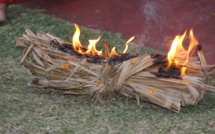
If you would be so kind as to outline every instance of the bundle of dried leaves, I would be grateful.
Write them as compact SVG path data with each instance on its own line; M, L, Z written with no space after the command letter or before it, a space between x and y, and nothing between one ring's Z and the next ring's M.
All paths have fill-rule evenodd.
M117 94L123 95L127 97L136 99L139 106L140 100L148 101L176 112L180 111L181 106L194 105L201 100L202 100L206 92L215 88L207 85L208 76L212 76L215 72L213 70L214 66L204 63L204 56L201 50L199 50L200 62L198 57L192 58L186 66L187 70L185 76L181 76L178 68L172 65L167 69L167 56L158 54L126 58L118 62L100 62L96 64L89 62L88 58L76 54L73 55L65 50L65 46L61 44L72 44L52 35L40 33L35 34L29 30L26 30L27 33L21 37L16 38L16 45L26 47L23 53L23 57L22 61L26 67L28 67L35 77L29 85L43 88L48 87L65 90L65 94L88 94L101 101L105 97L111 97Z

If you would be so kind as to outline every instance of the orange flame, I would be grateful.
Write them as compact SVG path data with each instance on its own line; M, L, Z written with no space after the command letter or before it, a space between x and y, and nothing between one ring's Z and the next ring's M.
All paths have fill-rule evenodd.
M76 52L77 51L81 53L83 52L82 48L84 47L82 46L79 39L80 35L80 30L77 24L74 23L75 28L76 30L73 36L72 40L73 46Z
M170 51L169 51L167 56L168 60L168 67L169 67L174 63L177 67L180 62L182 64L179 64L184 66L181 68L181 76L184 76L185 74L185 70L186 72L187 67L184 67L189 61L189 57L191 56L194 51L193 51L196 46L198 45L198 43L197 39L194 37L193 30L192 28L189 33L189 39L190 41L188 50L186 50L183 46L183 41L185 37L187 32L185 31L183 35L177 35L173 41L171 47Z
M119 55L116 51L115 49L117 48L115 47L114 46L109 54L110 57L114 55Z
M97 37L99 38L94 40L89 40L89 44L86 50L85 48L84 48L81 43L79 39L80 37L80 33L81 35L80 29L77 24L74 24L74 26L76 30L73 36L72 41L75 52L76 51L83 54L88 53L86 54L97 55L105 55L101 52L103 51L98 51L96 48L96 43L100 40L101 36ZM108 50L108 47L107 50L108 55L105 56L110 57L114 55L121 55L117 53L115 49L117 48L115 47L113 47L111 52L109 54ZM123 52L124 53L126 53L128 49L128 43L132 41L134 38L134 36L132 37L126 42L126 46Z
M182 36L178 35L176 36L172 43L170 51L169 51L167 56L168 58L168 68L174 61L177 65L179 62L180 61L175 60L175 57L179 56L179 57L185 54L183 53L186 53L186 50L184 49L182 44L184 39L186 35L186 30Z

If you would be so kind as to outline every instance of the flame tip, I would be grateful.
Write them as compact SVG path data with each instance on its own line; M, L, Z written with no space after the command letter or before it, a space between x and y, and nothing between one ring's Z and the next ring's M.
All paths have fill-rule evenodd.
M132 36L131 39L130 37L126 43L126 46L123 52L123 54L127 52L128 48L128 43L132 41L135 37L136 36Z

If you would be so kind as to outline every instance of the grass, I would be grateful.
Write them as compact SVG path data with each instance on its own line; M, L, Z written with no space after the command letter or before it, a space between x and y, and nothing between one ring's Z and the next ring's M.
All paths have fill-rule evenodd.
M61 19L58 19L53 16L44 14L42 10L31 10L18 5L10 5L8 9L8 22L0 27L0 86L0 133L20 134L35 133L46 133L55 134L77 133L81 134L86 133L111 133L116 134L125 133L129 134L138 133L196 133L202 134L203 133L215 133L215 92L206 93L205 99L195 106L183 107L179 115L177 114L157 106L142 102L140 106L135 105L137 101L118 96L114 98L105 100L103 105L96 101L92 101L89 96L75 96L71 95L65 96L61 91L50 89L41 89L28 87L27 84L32 77L31 73L20 63L21 55L23 48L16 48L14 38L23 34L25 29L29 28L34 31L39 31L48 32L61 38L69 41L72 33L74 32L73 24ZM86 44L88 38L96 38L100 33L102 36L102 41L107 40L110 44L115 45L122 49L124 46L125 40L122 39L119 34L109 32L90 29L85 27L81 27L82 33L81 41ZM142 53L153 52L150 48L141 48Z

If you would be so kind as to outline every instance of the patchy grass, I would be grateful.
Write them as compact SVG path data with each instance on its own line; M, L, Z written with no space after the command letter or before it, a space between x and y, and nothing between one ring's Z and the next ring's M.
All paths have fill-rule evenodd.
M32 10L16 5L10 5L8 11L9 21L0 27L0 86L0 133L18 133L22 134L33 133L81 133L123 133L174 133L215 133L215 93L211 92L206 95L204 100L195 106L183 107L179 115L177 114L157 106L142 102L140 106L137 106L135 101L122 97L118 96L109 100L105 100L104 104L94 101L93 102L89 96L72 96L74 95L65 96L62 92L57 90L32 88L27 86L27 82L30 82L31 76L30 72L20 64L22 49L24 48L16 48L14 38L23 34L25 29L29 28L34 31L38 31L49 32L61 38L69 41L72 33L74 32L73 24L49 15L44 14L42 10ZM92 38L97 38L100 33L102 36L101 44L106 39L111 45L115 45L122 49L124 46L125 41L118 34L81 27L82 31L81 41L85 44L87 44L87 39ZM146 48L141 48L142 53L153 52L153 50Z

